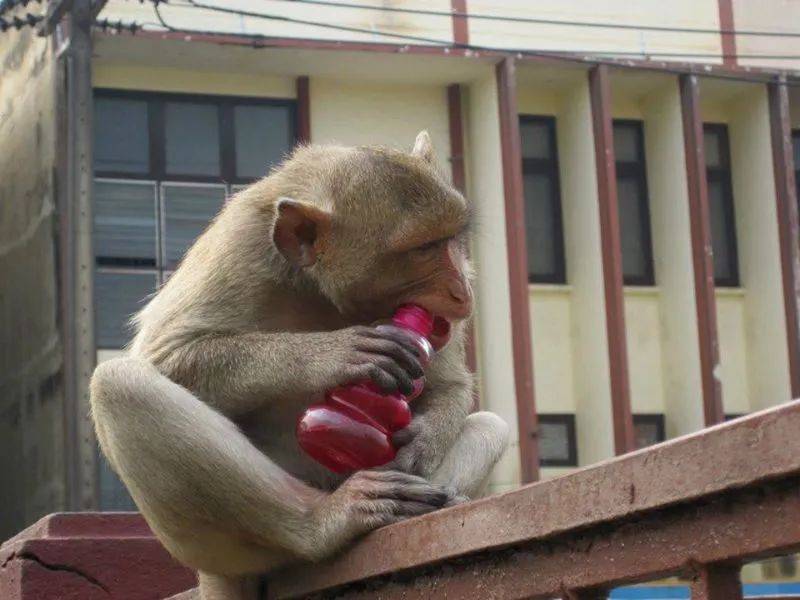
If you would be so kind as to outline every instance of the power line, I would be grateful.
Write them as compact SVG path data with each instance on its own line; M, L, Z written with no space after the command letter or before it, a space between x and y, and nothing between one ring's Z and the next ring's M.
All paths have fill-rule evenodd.
M604 22L572 21L480 13L452 11L442 11L383 6L377 5L365 5L347 2L339 2L332 0L272 0L298 4L319 5L340 8L370 10L384 12L460 18L469 19L560 26L581 27L681 33L750 36L787 37L800 37L800 32L764 31L728 29L689 28L649 25L640 25Z
M186 3L176 4L171 2L170 5L193 9L207 10L219 13L290 23L349 32L383 36L426 44L430 44L467 50L493 52L505 52L547 57L563 56L564 51L539 49L507 49L458 43L445 40L360 27L349 26L285 16L231 8L207 4L193 0L186 0ZM644 52L609 50L605 51L604 50L571 50L571 54L632 57L714 58L762 59L769 60L800 60L800 54L775 55L761 54L740 54L657 52ZM159 20L166 29L173 29L163 19L159 13ZM153 3L158 14L158 3Z

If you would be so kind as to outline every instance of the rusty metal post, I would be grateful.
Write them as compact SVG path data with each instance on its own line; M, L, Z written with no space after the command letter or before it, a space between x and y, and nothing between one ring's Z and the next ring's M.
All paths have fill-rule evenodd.
M719 360L719 347L716 316L716 303L708 192L703 141L703 131L699 101L699 81L696 75L682 75L679 79L688 192L692 258L693 264L702 390L705 426L710 426L724 421L721 383L715 374L718 370Z
M696 568L696 572L691 585L691 600L742 600L742 588L740 578L740 565L701 565Z
M449 132L450 150L450 161L453 186L463 194L466 194L466 176L462 102L462 90L460 84L452 84L447 87L447 97ZM469 370L473 373L477 373L477 353L474 322L470 322L466 331L466 359ZM476 411L479 406L479 393L477 385L474 394L474 403L473 407Z
M75 511L97 508L99 500L96 445L89 410L89 383L96 361L93 315L93 268L92 225L93 143L92 124L93 96L91 74L92 44L91 40L92 0L74 0L70 9L69 42L65 55L66 67L66 188L60 213L63 259L62 289L63 301L62 327L64 339L65 369L65 411L70 412L65 418L68 439L67 460L71 462L67 470L68 506Z
M798 212L791 132L791 119L788 92L785 77L781 77L778 82L768 84L771 136L775 185L780 253L789 363L790 385L792 398L800 398L800 297L800 258Z
M516 64L514 58L508 57L496 65L496 70L503 173L510 302L517 414L522 484L539 480L538 420L535 401L528 284L528 276L521 149L516 93Z
M608 596L608 592L604 589L592 588L594 589L588 589L572 591L567 591L565 594L565 600L607 600Z
M635 450L631 408L624 306L622 263L614 146L613 141L609 71L608 65L599 64L589 71L589 80L597 176L602 260L605 295L605 305L615 453L619 455Z

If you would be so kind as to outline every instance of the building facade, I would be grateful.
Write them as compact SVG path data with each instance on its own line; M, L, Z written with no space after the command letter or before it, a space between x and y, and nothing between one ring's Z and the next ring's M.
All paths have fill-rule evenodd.
M131 336L125 322L175 269L183 253L230 194L261 176L298 142L410 146L420 128L430 131L439 160L476 208L477 225L471 251L478 270L471 359L479 384L479 404L515 424L513 443L489 482L492 493L588 465L800 396L797 278L800 274L795 166L800 162L800 46L800 9L780 0L679 0L664 11L662 2L610 0L588 10L583 2L405 1L349 4L268 1L157 3L114 0L98 4L90 41L90 107L70 106L70 88L80 82L62 61L79 59L63 42L71 33L64 23L42 38L27 24L0 34L3 80L0 90L0 171L3 175L0 263L4 272L0 487L5 538L42 513L60 509L130 509L125 490L100 458L88 424L85 385L93 364L120 353ZM89 119L91 140L78 158L69 153L70 119ZM36 9L7 1L1 17L9 22ZM792 579L790 562L761 569L765 577ZM81 185L79 173L91 179L79 210L65 216Z

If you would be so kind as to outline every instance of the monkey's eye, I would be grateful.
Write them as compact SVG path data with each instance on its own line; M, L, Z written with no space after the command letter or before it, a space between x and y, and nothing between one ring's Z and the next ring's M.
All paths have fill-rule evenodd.
M442 247L446 242L447 244L448 239L438 239L426 243L415 248L411 250L411 252L418 255L422 255L427 254L436 250Z

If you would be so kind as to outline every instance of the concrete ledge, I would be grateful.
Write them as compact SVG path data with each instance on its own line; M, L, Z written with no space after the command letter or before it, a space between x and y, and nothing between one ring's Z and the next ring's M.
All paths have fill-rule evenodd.
M549 543L561 538L576 544L582 532L593 531L596 540L614 541L610 531L669 509L690 511L672 517L677 541L681 525L702 538L702 522L689 521L692 512L711 502L715 503L702 511L708 520L731 501L741 505L732 518L719 520L719 535L731 541L725 532L737 531L755 542L750 549L743 541L716 554L709 550L708 560L734 557L749 552L768 552L800 541L800 531L790 510L800 510L800 402L794 402L593 466L559 478L532 484L514 491L442 511L375 531L342 555L321 565L296 567L270 576L268 590L270 599L297 598L336 588L341 597L377 597L352 592L359 589L394 597L430 597L431 587L414 588L413 580L435 586L447 577L424 578L425 572L468 573L471 566L477 567L467 586L439 587L439 592L451 591L458 598L476 597L469 589L488 591L479 582L497 569L511 576L511 588L494 579L499 595L482 596L502 598L559 595L558 578L571 572L569 565L581 563L584 575L593 566L574 555L562 554L559 566L549 573L550 581L540 587L526 589L527 596L503 595L513 589L521 590L514 563L528 568L528 579L546 565L526 560L531 557L544 561ZM675 560L691 560L691 543L679 547L688 554L670 554L671 564L660 567L664 572L676 568ZM607 581L595 569L594 578L576 576L575 586L594 585ZM759 498L768 498L776 517L767 519L759 508ZM382 582L391 580L407 579L408 584L390 594ZM746 527L749 514L763 524L764 538L760 537L758 527ZM790 486L779 493L768 488L771 481ZM644 564L629 577L646 577L647 571ZM633 550L630 558L637 559L632 537L624 548ZM594 567L602 572L609 565L598 561ZM609 556L620 558L618 546ZM648 536L650 530L640 530L638 535ZM657 531L658 517L651 524Z
M159 600L197 585L193 572L175 562L153 535L142 517L136 513L60 513L47 516L0 546L0 597L4 600L88 600L101 599L140 600Z

